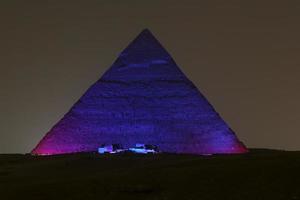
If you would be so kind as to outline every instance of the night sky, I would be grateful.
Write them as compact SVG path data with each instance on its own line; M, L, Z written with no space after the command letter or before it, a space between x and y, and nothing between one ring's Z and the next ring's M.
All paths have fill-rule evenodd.
M158 0L144 1L122 0L99 1L93 0L72 1L6 0L0 2L0 65L1 69L0 78L1 95L0 106L0 153L25 153L30 151L45 134L69 109L77 101L90 85L100 78L103 73L108 69L122 50L145 28L149 29L169 52L182 70L197 86L246 145L253 148L271 148L291 150L300 150L299 114L300 90L300 2L296 1L229 1L167 1Z

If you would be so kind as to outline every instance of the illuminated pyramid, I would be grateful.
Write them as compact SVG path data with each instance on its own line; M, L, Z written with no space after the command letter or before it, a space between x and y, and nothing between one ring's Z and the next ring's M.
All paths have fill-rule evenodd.
M174 153L207 154L225 153L223 154L242 153L247 151L246 147L240 142L234 133L222 119L212 106L189 79L185 76L168 53L148 30L144 30L138 36L119 56L108 71L93 85L85 93L65 115L46 135L32 151L32 154L47 155L80 152L94 152L103 144L120 144L125 148L131 147L138 143L157 145L160 151Z

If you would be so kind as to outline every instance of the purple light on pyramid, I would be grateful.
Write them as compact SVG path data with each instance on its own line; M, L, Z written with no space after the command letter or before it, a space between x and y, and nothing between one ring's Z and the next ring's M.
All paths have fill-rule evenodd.
M246 148L238 139L234 133L195 86L182 72L168 53L148 30L143 30L138 36L119 56L113 64L99 80L90 87L65 115L46 135L32 151L31 154L46 155L95 151L103 144L120 144L125 148L131 147L138 143L157 145L161 152L178 153L203 154L226 154L247 152Z

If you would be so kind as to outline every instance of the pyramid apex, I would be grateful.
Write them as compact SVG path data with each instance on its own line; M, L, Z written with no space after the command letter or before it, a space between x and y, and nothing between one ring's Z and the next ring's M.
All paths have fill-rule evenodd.
M141 31L141 35L143 33L148 33L152 34L150 30L147 28L146 28Z
M166 50L160 43L148 28L144 28L136 37L120 54L120 56L124 59L129 59L131 63L137 63L154 60L161 59L169 59L170 57L169 53Z
M145 28L141 31L144 32L152 32L147 28Z
M153 34L149 29L146 28L142 30L137 37L138 38L155 38Z

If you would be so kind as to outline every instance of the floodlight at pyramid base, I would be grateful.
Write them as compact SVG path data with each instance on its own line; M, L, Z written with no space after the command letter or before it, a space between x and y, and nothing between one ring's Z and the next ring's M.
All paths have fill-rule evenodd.
M157 146L160 152L164 153L187 154L207 155L208 154L237 154L244 153L248 152L244 145L234 137L230 136L219 138L198 139L198 141L187 141L183 139L185 138L175 141L174 142L174 138L155 138L149 138L121 137L120 138L116 137L115 138L111 137L105 139L101 139L101 137L97 137L97 134L93 134L96 136L88 141L82 138L77 141L68 142L68 137L65 138L64 144L62 140L58 141L45 138L38 146L39 147L32 151L32 154L37 155L47 155L64 154L84 152L96 152L99 147L104 144L120 144L126 149L133 147L138 143L149 144ZM64 134L63 132L60 134L67 136L69 133ZM110 135L117 135L119 134L114 134L110 133ZM72 133L78 136L78 133ZM82 143L78 143L81 139Z
M238 145L233 147L227 148L222 148L214 149L210 148L199 150L196 149L184 151L180 150L176 151L176 148L173 149L169 151L158 151L161 153L165 153L184 154L205 155L226 154L239 154L246 153L249 151L242 146L244 145ZM77 146L63 149L55 149L51 148L47 149L48 148L38 150L34 150L30 153L33 155L51 155L68 154L81 153L85 152L87 153L91 152L96 152L96 150L91 151L90 149L84 148L78 148ZM183 149L187 149L189 148L181 147L176 147L179 148Z

